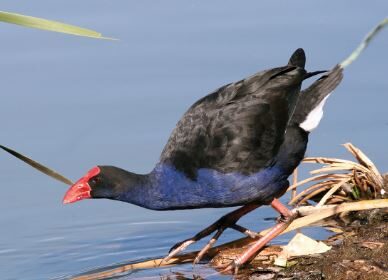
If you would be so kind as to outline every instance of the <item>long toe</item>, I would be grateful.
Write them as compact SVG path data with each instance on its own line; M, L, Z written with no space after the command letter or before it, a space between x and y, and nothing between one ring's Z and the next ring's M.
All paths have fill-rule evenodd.
M184 247L183 249L187 247L186 245L185 247L181 245L185 245L183 244L187 243L190 241L191 241L191 239L186 239L186 240L179 242L178 242L169 249L169 253L173 252L174 251L178 248L180 248Z
M221 236L225 229L226 228L220 228L216 233L210 240L202 249L197 255L193 263L194 265L200 262L200 261L203 257L216 242L220 236Z
M191 239L187 239L187 240L180 242L176 244L169 250L169 254L164 258L162 262L167 262L172 258L178 254L183 251L190 245L193 243L197 242L196 241Z

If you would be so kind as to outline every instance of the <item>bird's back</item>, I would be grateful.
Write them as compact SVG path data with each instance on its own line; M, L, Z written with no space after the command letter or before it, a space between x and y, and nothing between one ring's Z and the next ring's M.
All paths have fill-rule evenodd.
M246 175L254 173L269 165L276 154L283 140L286 127L295 105L302 82L306 75L304 68L305 56L302 49L298 49L292 56L288 65L260 72L243 80L224 86L194 103L179 121L161 155L161 163L169 164L190 178L195 179L199 169L205 168L224 173L235 172Z

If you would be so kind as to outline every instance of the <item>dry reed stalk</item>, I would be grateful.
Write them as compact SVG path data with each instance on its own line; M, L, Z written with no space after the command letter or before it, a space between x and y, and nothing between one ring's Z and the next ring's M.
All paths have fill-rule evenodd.
M375 199L379 197L383 198L386 191L384 188L384 178L370 159L359 149L350 143L343 144L344 146L358 162L343 159L319 157L309 157L304 159L303 162L308 163L317 163L324 166L310 172L313 176L299 182L295 182L287 191L293 191L298 187L313 182L313 184L298 194L293 195L289 203L291 205L299 205L306 203L310 200L319 201L317 205L319 207L327 203L340 203L344 201L364 199Z

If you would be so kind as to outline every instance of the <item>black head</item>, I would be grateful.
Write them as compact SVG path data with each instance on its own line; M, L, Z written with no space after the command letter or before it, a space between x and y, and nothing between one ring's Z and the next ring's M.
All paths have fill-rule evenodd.
M139 175L134 174L119 168L112 166L96 166L87 172L87 174L80 179L73 185L69 189L64 196L63 203L66 204L76 202L88 198L102 198L115 199L120 196L120 194L129 190L132 186L137 185L139 179Z

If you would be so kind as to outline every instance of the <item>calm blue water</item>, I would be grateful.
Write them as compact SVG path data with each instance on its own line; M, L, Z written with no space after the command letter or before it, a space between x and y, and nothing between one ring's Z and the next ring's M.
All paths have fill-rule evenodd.
M194 101L223 84L240 79L257 71L285 64L295 47L304 47L308 57L308 69L317 70L330 68L348 55L371 28L388 14L388 1L325 1L320 3L273 1L163 1L110 1L106 0L62 1L2 1L0 9L60 20L95 29L121 41L101 41L39 31L0 23L1 135L0 142L24 153L75 180L96 164L112 164L140 173L152 170L171 131L182 114ZM212 209L166 212L154 212L120 202L98 200L63 206L61 202L66 186L38 173L5 153L0 153L1 202L0 207L0 273L2 279L48 279L72 275L87 270L133 260L164 255L175 242L187 238L231 209ZM388 118L387 114L388 94L387 64L388 30L384 31L361 57L346 72L344 81L328 102L321 126L312 134L308 154L343 157L349 157L340 144L350 141L364 149L382 170L388 170L387 141ZM275 213L270 208L262 208L244 219L243 224L257 230L270 226L273 221L265 221L264 217L274 217ZM189 265L161 270L137 272L130 277L184 274L192 278L196 273ZM327 235L323 230L307 230L308 234L316 238ZM223 240L240 236L230 231ZM274 242L286 242L289 235L279 238ZM208 279L222 278L214 275Z

